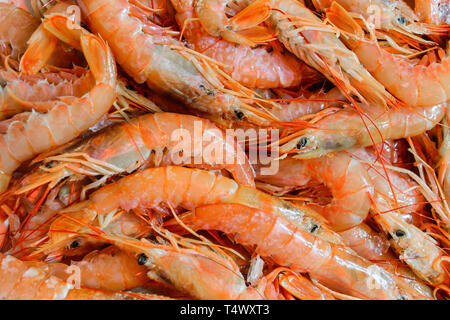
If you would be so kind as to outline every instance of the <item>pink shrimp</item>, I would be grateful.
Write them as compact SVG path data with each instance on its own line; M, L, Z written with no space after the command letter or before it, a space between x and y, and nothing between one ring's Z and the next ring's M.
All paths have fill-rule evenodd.
M81 231L86 229L86 226L99 217L116 212L121 208L125 210L136 210L157 208L161 203L170 205L174 208L182 207L188 209L204 204L221 202L226 203L240 203L253 207L263 209L276 215L284 216L297 226L321 238L334 243L342 243L340 237L327 226L321 216L306 206L294 206L287 202L280 200L265 193L250 187L239 185L231 179L221 176L216 176L212 173L206 171L181 167L162 167L148 169L125 177L92 193L89 200L71 206L60 212L62 216L55 220L50 227L48 243L41 247L40 252L49 253L57 251L64 247L68 247Z
M140 287L144 287L150 282L146 275L146 267L139 265L137 259L132 255L113 246L109 246L104 249L92 251L88 254L80 261L72 261L71 266L78 267L80 278L80 286L95 289L115 291L125 291ZM45 264L40 268L47 268L46 272L59 278L66 281L69 275L68 265L57 263Z
M0 283L0 299L21 300L28 300L32 299L43 300L84 300L88 299L97 300L111 300L138 299L141 295L137 294L130 294L111 292L107 292L89 289L74 289L73 285L48 274L39 268L17 259L10 255L5 255L0 253L0 276L2 280ZM146 298L158 298L160 297L143 295Z
M182 217L183 222L197 229L215 229L229 234L233 234L237 242L248 245L255 245L257 252L263 256L271 257L278 265L287 266L295 272L307 272L331 289L342 293L361 298L380 299L398 299L411 298L413 297L398 287L395 277L381 268L356 255L345 248L322 240L301 229L294 226L284 218L257 209L235 204L214 204L198 208ZM372 287L369 283L376 284Z
M10 54L12 58L16 59L24 53L27 47L27 42L33 33L39 26L39 20L30 15L28 12L9 3L0 3L0 45L2 54L6 55ZM9 47L12 52L8 53L8 47Z
M200 58L187 50L182 43L177 41L167 34L167 30L162 30L157 26L151 25L145 14L136 6L132 4L137 1L117 0L79 0L89 26L94 32L98 32L110 44L118 64L138 83L146 83L153 90L163 93L183 102L190 108L214 116L241 120L245 117L249 120L258 123L262 120L270 118L265 112L247 104L248 99L241 99L242 94L238 94L226 89L213 68L205 59L200 62ZM252 94L245 94L248 98L253 99Z
M225 71L230 74L232 78L246 86L254 88L269 88L290 87L298 85L301 83L309 83L316 80L320 80L320 76L313 70L289 53L283 53L277 50L269 51L265 48L253 48L248 45L242 44L234 44L216 37L208 35L202 28L201 24L194 20L194 9L192 0L187 1L181 0L171 0L177 12L176 17L185 38L194 49L218 61L222 64Z
M376 41L372 40L364 39L364 33L349 14L341 7L334 2L327 13L330 20L338 26L343 28L349 36L346 41L346 43L358 57L364 67L388 90L396 97L404 102L411 107L429 107L448 102L450 98L450 51L440 57L440 62L435 61L427 66L418 63L395 55L380 47ZM396 69L396 73L391 71Z
M388 240L384 233L376 232L366 224L362 223L360 225L348 230L339 233L342 237L346 245L355 250L357 254L364 258L376 263L391 273L398 276L412 287L424 298L433 299L432 290L419 278L412 273L410 268L406 265L400 262L390 249L390 245Z
M357 147L364 147L378 144L384 140L392 140L404 138L421 134L437 125L445 115L449 103L445 103L429 107L403 108L385 110L384 108L373 106L360 106L363 112L362 114L353 109L347 108L330 115L318 121L310 128L306 129L290 141L282 145L280 149L282 153L295 153L294 158L315 158L335 151L346 150Z
M70 146L53 155L46 160L46 169L38 168L30 172L12 187L14 194L21 194L39 186L50 182L55 183L62 179L76 175L81 179L88 175L103 176L102 182L114 175L133 172L141 168L175 164L195 166L206 168L227 169L239 184L254 186L254 176L253 169L241 147L233 144L226 140L224 133L210 121L193 116L165 112L161 113L141 115L123 123L110 127L88 139ZM95 171L91 165L95 163L103 168ZM201 150L202 154L195 154L197 150ZM223 152L214 152L218 150Z
M403 217L402 213L409 213L420 209L424 204L423 196L413 187L417 187L411 180L392 170L388 170L389 180L377 170L377 166L368 166L368 172L371 178L375 191L373 198L373 211L377 214L373 217L380 227L390 236L391 244L395 250L399 253L400 257L405 263L411 267L415 274L432 285L449 284L449 277L442 263L442 258L444 254L431 237L412 224L408 223ZM374 162L376 155L361 148L356 154L356 156L369 162L369 164Z
M116 97L116 73L115 64L108 46L103 40L81 29L77 30L67 28L68 17L55 15L43 21L45 27L77 47L81 46L96 81L95 86L86 94L79 98L74 97L52 102L54 106L45 114L33 112L20 114L2 124L6 128L0 138L1 147L0 152L0 172L1 179L0 190L4 191L8 186L11 175L20 164L38 154L58 145L64 144L77 136L84 130L96 123L109 109Z

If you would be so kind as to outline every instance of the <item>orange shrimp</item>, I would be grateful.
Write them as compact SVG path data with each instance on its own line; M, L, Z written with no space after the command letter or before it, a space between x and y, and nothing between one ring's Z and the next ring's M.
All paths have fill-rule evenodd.
M265 210L274 214L284 216L297 226L321 238L334 243L341 243L340 237L327 226L321 216L306 206L294 206L287 202L280 200L265 193L250 187L239 185L231 179L198 169L192 169L181 167L162 167L158 168L152 168L127 176L92 193L89 200L76 204L65 209L60 212L61 216L52 223L49 233L49 242L39 250L46 253L58 251L63 247L68 247L81 231L86 229L86 224L90 224L97 217L115 213L119 209L130 210L149 209L154 208L162 203L167 204L175 208L180 207L191 209L199 205L218 202L229 203L239 203Z
M28 12L9 3L0 3L0 51L4 56L9 55L14 59L16 59L24 53L27 47L27 42L33 33L39 26L39 20L30 15Z
M348 11L354 14L358 14L363 18L374 24L375 28L389 32L395 31L403 35L407 36L416 41L424 41L417 36L431 34L433 30L428 30L426 25L423 25L412 9L402 0L398 0L387 2L380 0L362 0L357 1L351 0L337 0L336 2ZM313 0L314 6L321 11L325 11L332 5L333 1L329 0Z
M186 293L195 298L212 300L224 300L246 299L256 300L265 299L264 292L267 280L263 278L256 286L247 286L243 277L236 265L225 256L203 246L188 244L182 248L183 240L177 240L177 248L164 244L159 244L147 241L113 235L104 233L95 236L115 245L123 250L134 254L139 264L148 268L148 277L159 282L168 283L180 291Z
M281 187L290 186L306 186L311 180L323 183L330 189L333 198L331 203L326 205L314 205L313 208L327 219L333 229L337 231L342 231L359 225L367 216L371 207L370 194L373 192L370 180L363 165L346 153L336 153L334 157L325 157L307 160L299 160L290 158L284 159L279 162L279 171L274 175L264 175L256 177L258 180L273 184Z
M211 115L241 120L245 117L249 120L257 122L268 117L265 113L245 103L248 99L242 100L236 92L226 89L217 76L217 71L204 59L200 62L200 57L187 50L182 43L167 35L167 30L162 30L149 25L149 21L135 4L135 0L82 0L82 9L86 16L88 24L92 30L99 33L110 44L115 57L119 65L138 83L147 83L148 87L155 91L163 93L183 102L192 109ZM254 98L246 94L249 99Z
M207 206L199 207L182 217L183 222L197 229L215 229L229 234L233 234L237 242L248 245L255 245L257 253L272 258L278 265L287 266L295 272L307 272L331 289L349 295L360 298L379 299L397 299L414 298L410 294L399 288L395 277L383 269L356 255L345 248L325 241L301 229L297 228L284 218L257 209L235 204L213 204Z
M266 48L254 48L245 44L234 44L216 37L208 35L202 28L199 22L195 21L193 5L193 1L177 0L171 0L174 7L177 12L176 17L178 23L182 29L184 37L194 49L220 62L223 66L224 71L231 75L232 78L246 86L254 88L270 88L289 87L296 86L302 83L311 83L321 78L316 71L312 70L305 64L289 53L283 53L277 50L273 50L269 52ZM197 9L199 2L197 2Z
M146 267L139 265L137 259L132 255L113 246L109 246L104 249L92 251L88 254L80 261L72 261L71 266L78 267L80 274L80 286L95 289L115 291L125 291L140 287L145 287L149 282L146 273ZM47 268L46 272L52 275L56 276L65 281L70 274L66 269L70 266L60 263L45 264L42 268Z
M417 135L429 130L438 124L445 115L449 103L446 103L430 107L402 108L385 110L384 108L373 106L360 106L364 113L361 114L353 109L347 108L321 119L310 128L306 129L290 141L283 144L280 148L281 153L295 153L294 158L300 158L302 159L318 157L335 151L346 150L356 147L365 147L380 143L384 140L399 139Z
M272 28L276 30L278 39L292 53L310 66L319 71L347 95L353 94L357 96L363 101L385 105L390 104L394 99L385 89L361 64L355 54L351 51L338 39L336 30L325 23L301 3L293 0L274 0L270 2L272 9L271 14L268 20Z
M362 223L360 225L348 230L339 233L342 237L345 244L354 250L358 255L379 265L391 273L398 276L412 287L424 298L432 299L433 297L431 290L423 281L412 273L410 268L406 265L400 262L394 254L389 250L390 246L388 239L383 233L376 232L366 224Z
M414 272L418 276L432 285L449 284L449 277L442 264L442 259L444 255L442 250L431 237L412 224L408 223L402 216L404 212L409 213L420 209L424 204L423 196L416 190L417 186L411 180L399 173L392 170L387 170L389 176L389 180L377 170L377 167L369 164L375 163L376 155L366 150L362 149L354 154L361 159L368 161L368 173L371 178L375 191L372 202L373 202L374 219L378 224L389 236L393 248L399 253L400 259L404 261Z
M79 257L101 248L105 246L105 241L92 237L88 237L81 235L83 231L89 228L85 225L93 226L105 232L132 237L141 237L150 235L152 231L151 222L151 218L141 217L132 212L121 211L112 213L106 216L97 215L93 212L81 211L86 206L86 202L81 202L66 209L59 211L64 217L58 217L52 221L47 229L49 241L45 242L28 257L42 257L42 252L47 256L47 260L58 260L62 257Z
M19 300L28 300L32 299L41 300L84 300L88 299L97 300L113 300L134 299L139 298L139 294L129 295L122 293L110 292L88 289L74 289L72 285L54 276L48 274L39 268L17 259L10 255L5 255L0 253L0 277L2 280L0 283L0 299ZM155 296L147 296L154 298L158 298Z
M349 14L341 7L334 2L327 13L328 18L339 27L345 30L348 37L346 37L346 43L356 55L367 70L396 97L411 107L429 107L448 102L450 98L450 56L449 51L441 56L441 62L434 61L427 66L418 63L395 55L380 47L375 40L363 39L364 33ZM396 73L391 71L396 69Z
M194 116L164 112L139 116L128 121L108 128L93 137L70 146L45 160L45 167L33 170L23 177L19 182L12 186L13 194L21 194L30 190L51 182L54 184L64 178L78 176L80 180L86 176L102 176L100 183L96 182L91 187L98 186L114 175L133 172L140 168L151 167L173 164L197 166L205 168L218 168L228 170L239 184L254 186L254 176L253 169L242 149L226 140L224 133L210 121ZM224 152L207 152L214 149ZM83 193L90 187L85 186ZM179 139L186 139L182 144ZM197 150L203 151L197 155ZM178 155L183 151L183 156Z
M20 114L2 124L5 128L0 138L0 191L6 191L11 175L20 164L38 154L58 145L66 143L97 122L109 109L116 97L116 72L115 63L109 48L103 40L82 29L77 30L68 28L67 17L58 15L54 15L43 22L52 32L74 45L82 48L96 82L95 86L86 94L79 98L70 97L57 101L49 102L54 106L45 114L34 112Z

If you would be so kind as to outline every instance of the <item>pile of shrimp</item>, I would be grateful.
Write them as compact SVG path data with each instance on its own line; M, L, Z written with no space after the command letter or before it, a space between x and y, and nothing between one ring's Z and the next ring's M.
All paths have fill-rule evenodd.
M450 4L448 0L139 0L1 0L0 13L0 299L135 300L191 299L360 300L450 300Z

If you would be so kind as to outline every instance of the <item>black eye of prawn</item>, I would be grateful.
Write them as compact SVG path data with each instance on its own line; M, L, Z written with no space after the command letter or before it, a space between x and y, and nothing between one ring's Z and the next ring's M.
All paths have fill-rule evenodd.
M245 115L244 114L243 112L239 110L235 110L234 112L236 116L239 120L243 119Z
M138 264L141 265L145 265L147 263L148 259L146 255L144 254L140 254L138 257Z
M396 229L395 234L397 237L402 237L406 235L406 233L402 230L397 230Z
M318 225L314 224L311 229L310 232L310 233L314 233L319 227Z
M406 24L406 22L407 22L405 17L402 16L398 18L397 21L401 24Z
M307 139L309 138L303 137L298 141L296 148L297 146L297 149L301 149L305 147L308 143L309 140Z
M71 249L75 249L79 247L81 245L80 242L81 241L76 240L72 242L70 246Z

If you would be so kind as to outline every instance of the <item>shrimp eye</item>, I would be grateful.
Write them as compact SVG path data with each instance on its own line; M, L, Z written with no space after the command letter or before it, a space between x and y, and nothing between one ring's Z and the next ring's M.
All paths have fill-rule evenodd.
M70 246L71 249L75 249L79 247L80 246L80 242L77 240L76 240L72 242Z
M146 255L144 254L140 254L138 257L138 264L141 265L145 265L147 263L148 259Z
M396 229L395 234L397 237L402 237L406 235L407 234L403 231L401 230L397 230Z
M297 149L301 149L305 147L308 143L309 140L307 139L309 138L303 137L298 141L296 148L297 146Z
M243 119L245 115L244 114L243 112L239 110L235 110L234 112L236 116L239 120Z
M314 224L310 231L310 233L313 233L318 229L318 225Z
M48 161L45 165L45 167L49 169L53 167L55 165L53 163L49 162Z
M406 24L406 18L402 16L398 18L397 21L401 24Z
M130 85L132 84L127 84L126 87L128 90L135 90L134 86Z

